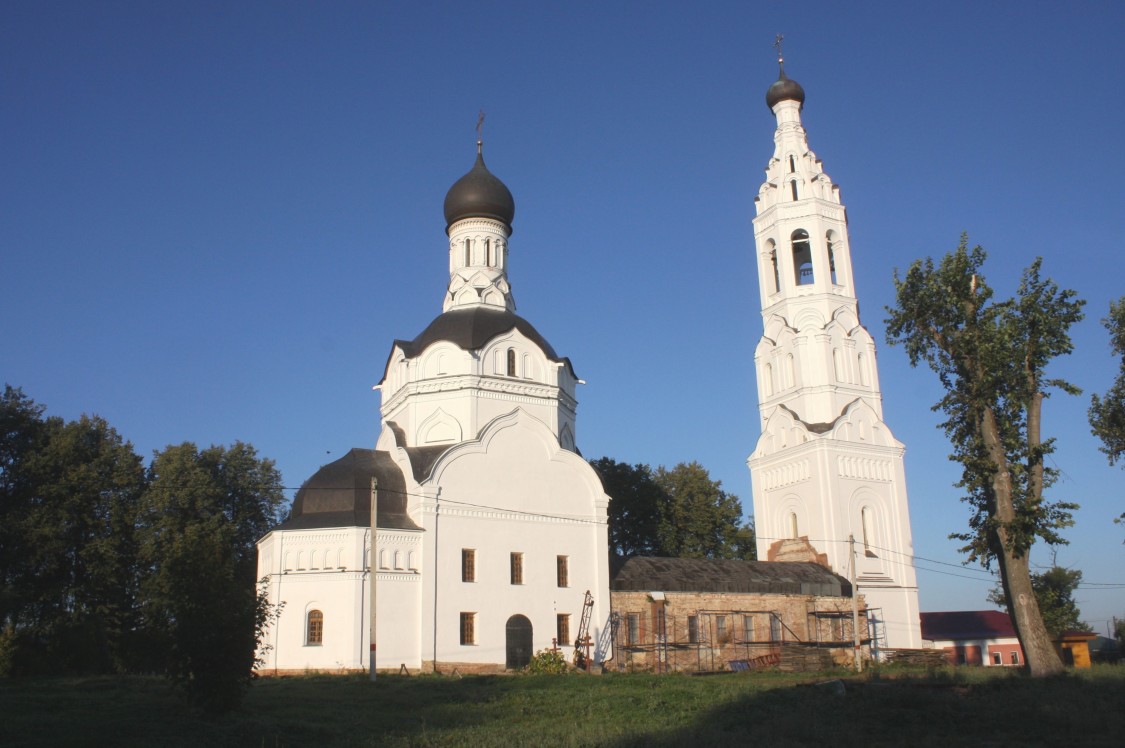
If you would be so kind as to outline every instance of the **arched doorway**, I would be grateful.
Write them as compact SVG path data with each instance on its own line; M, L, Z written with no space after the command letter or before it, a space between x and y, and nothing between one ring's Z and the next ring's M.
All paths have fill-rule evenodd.
M506 669L520 669L528 665L532 654L533 640L533 632L532 625L528 618L517 613L509 618L506 625Z

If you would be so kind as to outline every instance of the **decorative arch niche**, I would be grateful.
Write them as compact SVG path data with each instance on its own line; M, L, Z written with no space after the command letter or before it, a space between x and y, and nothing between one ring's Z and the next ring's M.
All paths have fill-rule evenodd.
M456 443L462 441L463 432L461 426L457 420L440 408L421 423L418 429L418 444Z

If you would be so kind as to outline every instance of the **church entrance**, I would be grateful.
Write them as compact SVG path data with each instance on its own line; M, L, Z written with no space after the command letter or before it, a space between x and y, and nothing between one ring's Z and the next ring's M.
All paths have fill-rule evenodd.
M509 618L506 625L506 669L520 669L528 665L532 654L533 640L533 632L532 625L528 618L517 613Z

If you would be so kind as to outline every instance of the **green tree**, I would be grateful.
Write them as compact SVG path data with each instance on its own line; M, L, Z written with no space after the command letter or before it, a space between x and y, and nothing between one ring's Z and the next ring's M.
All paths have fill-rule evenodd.
M643 464L631 465L603 457L589 462L601 478L605 492L612 498L608 510L608 533L611 554L626 558L636 556L659 555L660 544L658 535L661 518L661 509L666 500L665 492L656 482L651 467Z
M164 669L194 703L213 712L227 710L239 704L252 675L258 641L268 609L264 594L255 586L256 540L278 522L283 501L281 478L272 461L258 457L253 447L242 443L199 450L193 443L170 446L155 455L149 471L150 484L144 498L144 512L141 518L141 556L149 570L142 583L143 607L146 624L165 653Z
M1045 571L1032 573L1031 580L1037 602L1047 630L1052 639L1056 639L1064 632L1072 630L1091 631L1091 627L1081 620L1081 614L1073 595L1082 580L1082 572L1054 565ZM1006 609L1007 605L1002 588L996 586L988 596L990 602Z
M1121 358L1119 372L1113 384L1102 399L1094 393L1089 411L1089 418L1093 434L1102 441L1102 451L1107 455L1110 465L1114 465L1125 456L1125 296L1111 303L1109 316L1102 321L1110 334L1110 341L1113 352ZM1119 522L1125 520L1125 513L1115 520Z
M604 457L590 462L602 478L605 491L611 498L609 513L610 552L623 557L651 556L754 559L756 554L752 522L744 522L739 498L722 490L720 481L712 481L707 470L696 462L681 464L670 470L660 466L654 472L647 464L629 465Z
M8 666L13 672L101 672L126 670L137 626L137 574L134 531L136 507L146 479L141 458L102 418L85 415L72 423L56 417L42 418L43 409L9 386L0 404L3 427L0 490L0 540L3 587L2 617L7 628Z
M75 672L123 671L128 668L133 636L137 626L137 577L135 530L136 510L145 485L145 473L141 458L103 418L83 415L76 421L48 418L45 441L27 464L36 488L35 500L26 517L24 532L30 578L24 597L49 644L55 659L65 670Z
M754 542L752 525L743 523L742 505L738 497L721 490L721 482L712 480L707 470L696 462L678 464L672 471L659 467L654 478L668 498L663 510L658 534L663 555L686 558L754 558Z
M0 398L0 627L9 630L21 623L21 607L17 588L25 566L25 548L22 531L34 492L25 465L42 439L44 406L37 404L19 389L6 384L3 394Z
M904 345L913 366L925 361L937 374L946 392L935 408L948 416L943 426L953 445L952 459L962 463L961 487L972 510L968 532L953 535L967 543L963 550L988 568L994 560L999 568L1002 586L1031 674L1041 676L1063 670L1041 616L1030 579L1029 552L1037 537L1051 544L1065 543L1057 531L1071 524L1070 513L1077 505L1046 502L1044 492L1056 475L1043 461L1052 450L1052 439L1044 439L1041 432L1042 405L1051 387L1076 395L1075 387L1044 375L1049 361L1072 350L1069 328L1082 318L1083 301L1040 276L1039 258L1024 272L1016 297L996 302L980 270L987 256L979 245L970 251L964 234L956 251L945 256L936 268L932 259L916 261L901 279L896 271L897 308L889 308L887 342Z

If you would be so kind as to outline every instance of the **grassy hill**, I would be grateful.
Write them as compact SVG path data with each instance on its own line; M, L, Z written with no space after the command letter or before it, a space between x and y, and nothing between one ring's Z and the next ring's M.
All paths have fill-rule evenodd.
M1125 733L1125 667L1106 666L1040 682L1000 668L965 668L927 673L891 672L855 675L720 674L703 676L629 674L544 676L381 676L375 685L362 676L313 676L259 679L254 684L241 711L216 719L191 711L162 679L135 677L57 678L0 681L0 746L250 746L257 748L357 746L596 746L761 745L837 747L842 746L1118 746ZM840 677L842 684L816 685Z

